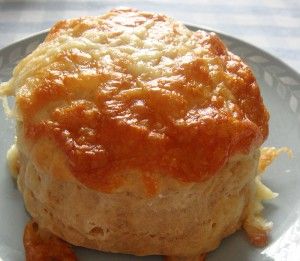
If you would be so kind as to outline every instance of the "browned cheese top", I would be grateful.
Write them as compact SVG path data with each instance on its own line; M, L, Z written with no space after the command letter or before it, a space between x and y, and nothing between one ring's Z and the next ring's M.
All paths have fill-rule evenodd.
M200 182L213 175L225 165L232 156L240 153L245 154L254 148L259 147L268 135L268 113L263 103L257 83L250 69L236 56L229 52L221 41L215 34L202 31L192 32L183 25L163 15L136 11L131 9L118 9L98 17L87 17L59 22L52 28L45 41L30 55L21 62L14 72L17 109L25 130L25 137L33 141L45 137L53 141L66 157L72 174L82 183L91 188L109 192L122 184L121 173L128 173L132 170L143 171L145 184L154 190L156 186L151 173L159 173L186 182Z

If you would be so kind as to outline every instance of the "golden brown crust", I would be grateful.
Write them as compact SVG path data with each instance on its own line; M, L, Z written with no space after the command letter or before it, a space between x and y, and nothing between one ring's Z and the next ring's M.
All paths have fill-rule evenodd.
M108 192L121 185L125 182L122 176L126 171L134 169L146 173L143 178L150 194L155 193L159 181L149 174L156 173L171 176L178 180L189 182L200 182L212 176L225 165L231 157L239 153L247 153L254 148L259 147L268 134L268 114L262 102L258 87L251 70L236 56L230 53L215 34L202 31L191 32L181 24L163 15L147 13L129 9L117 9L99 17L87 17L59 22L51 30L45 41L16 68L11 84L15 91L18 117L22 124L27 146L31 147L42 139L47 139L57 147L73 176L88 187Z

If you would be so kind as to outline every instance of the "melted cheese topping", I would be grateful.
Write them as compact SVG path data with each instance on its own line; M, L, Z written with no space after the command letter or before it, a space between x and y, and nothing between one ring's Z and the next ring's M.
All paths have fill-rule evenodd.
M260 146L268 134L268 114L263 104L257 84L251 70L236 56L229 52L215 34L201 31L191 32L181 24L163 15L140 12L130 9L117 9L99 17L88 17L58 22L51 30L45 41L30 55L20 62L8 84L16 97L16 118L23 123L25 137L33 142L43 137L49 137L67 157L69 166L74 176L81 182L90 187L109 190L122 184L116 173L134 169L141 170L145 173L160 172L183 181L200 182L214 174L227 163L230 157L238 153L247 153L253 148ZM150 184L150 190L155 190L155 180L145 177L145 182Z

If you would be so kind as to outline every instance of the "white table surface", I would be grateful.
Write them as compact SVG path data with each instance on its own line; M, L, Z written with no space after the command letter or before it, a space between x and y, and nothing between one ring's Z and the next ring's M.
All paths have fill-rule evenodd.
M272 54L282 60L291 67L300 72L300 0L242 0L238 1L234 0L161 0L149 1L133 0L129 1L117 0L105 0L101 1L93 0L4 0L0 0L0 48L1 48L13 42L50 27L58 20L86 15L98 15L112 8L119 6L127 6L149 11L161 12L187 23L209 27L244 40L255 45Z

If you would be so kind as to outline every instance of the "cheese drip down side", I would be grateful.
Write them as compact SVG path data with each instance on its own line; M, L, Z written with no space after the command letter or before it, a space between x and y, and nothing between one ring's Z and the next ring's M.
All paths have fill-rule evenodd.
M262 175L268 166L272 164L273 160L277 158L281 153L287 153L289 157L292 157L292 152L289 148L285 147L280 148L270 147L262 147L261 150L261 154L258 166L258 174L255 179L256 191L254 201L250 205L250 211L248 216L243 225L243 227L245 230L251 243L256 246L263 247L267 245L268 241L267 232L273 227L273 223L268 221L263 218L262 212L264 208L262 202L268 200L270 200L277 197L279 193L275 193L265 185L263 184L262 180Z

